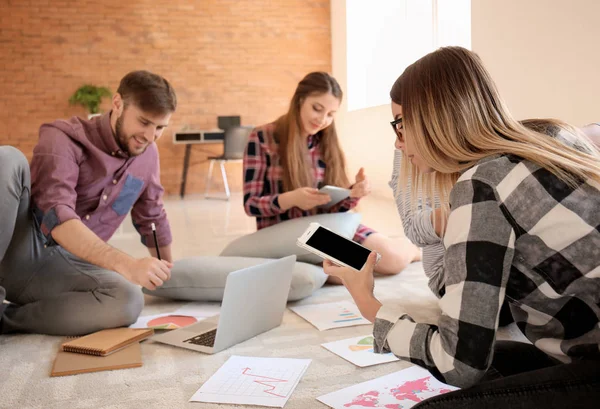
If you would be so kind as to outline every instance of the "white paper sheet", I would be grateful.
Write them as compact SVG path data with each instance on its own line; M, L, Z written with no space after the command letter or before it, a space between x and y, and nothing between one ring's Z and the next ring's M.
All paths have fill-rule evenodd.
M365 407L372 408L410 408L425 399L445 393L459 389L458 388L444 384L436 380L429 372L422 368L415 366L376 379L358 384L317 398L321 402L335 409L361 408Z
M273 407L283 407L291 395L310 363L311 359L267 358L253 357L231 356L219 370L191 397L190 401L198 402L258 405Z
M361 325L370 325L372 323L362 317L356 305L348 301L337 302L321 304L305 305L289 307L291 310L309 322L321 331L333 328L337 328Z
M396 361L399 359L391 353L383 354L378 354L373 352L373 335L365 335L363 336L355 337L322 344L322 346L337 355L360 367L364 367L374 365Z

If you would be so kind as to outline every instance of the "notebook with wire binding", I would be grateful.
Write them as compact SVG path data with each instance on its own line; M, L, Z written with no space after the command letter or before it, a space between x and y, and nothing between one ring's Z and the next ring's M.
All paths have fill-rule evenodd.
M59 349L52 368L50 376L54 377L61 376L120 369L134 368L142 366L142 356L140 343L136 342L108 356L99 356L79 354L77 353L65 352L61 349Z
M101 356L107 356L134 343L145 339L153 335L153 329L142 329L120 328L102 330L73 340L70 340L62 344L62 350L66 352L73 352L77 353Z

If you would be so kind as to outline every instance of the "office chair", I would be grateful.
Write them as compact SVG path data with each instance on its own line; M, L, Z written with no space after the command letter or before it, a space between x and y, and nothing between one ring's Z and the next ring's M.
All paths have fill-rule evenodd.
M218 116L217 119L217 127L220 129L225 130L229 128L242 126L241 125L241 116Z
M223 155L216 157L209 157L210 162L208 175L206 180L205 195L205 199L214 199L229 200L230 196L230 190L228 184L227 176L225 168L225 164L229 162L243 162L244 153L248 138L253 128L252 126L236 126L225 129L224 140L224 151ZM209 196L210 189L214 165L218 160L226 194L226 197L213 196Z

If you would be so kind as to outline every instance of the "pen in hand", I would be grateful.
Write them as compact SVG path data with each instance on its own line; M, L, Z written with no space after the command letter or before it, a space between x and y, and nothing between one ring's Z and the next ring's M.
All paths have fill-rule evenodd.
M154 223L151 223L151 226L153 234L157 256L158 259L161 260L161 258L158 244L156 234L156 227Z

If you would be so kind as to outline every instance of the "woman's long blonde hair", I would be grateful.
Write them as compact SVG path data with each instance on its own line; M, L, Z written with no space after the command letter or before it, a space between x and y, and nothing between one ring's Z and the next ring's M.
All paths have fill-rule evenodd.
M324 72L312 72L305 76L299 83L293 96L287 113L276 120L275 138L278 143L283 173L283 185L284 191L290 191L302 187L314 187L314 182L312 174L312 166L307 159L308 150L306 139L300 136L300 109L305 99L310 95L330 93L341 102L343 95L341 88L335 78ZM324 184L347 188L350 184L346 172L346 161L340 145L334 120L331 125L321 131L320 149L322 158L326 165Z
M555 138L548 137L548 128L534 127L535 123L523 124L513 118L499 94L494 82L476 54L462 47L445 47L431 53L409 66L393 85L390 94L392 101L402 106L404 133L406 139L416 153L434 172L423 175L407 161L403 161L405 179L398 182L405 184L411 177L413 207L419 202L434 203L434 193L438 197L446 220L448 214L449 193L463 170L473 167L480 159L497 154L512 154L538 164L569 185L576 186L578 180L593 180L600 183L600 154L593 144L579 131L562 122L553 120L540 120L561 129L566 130L577 140L578 149L567 145Z

